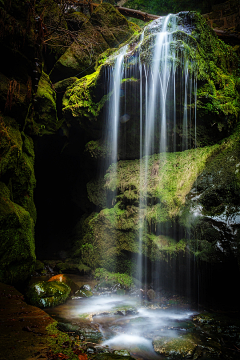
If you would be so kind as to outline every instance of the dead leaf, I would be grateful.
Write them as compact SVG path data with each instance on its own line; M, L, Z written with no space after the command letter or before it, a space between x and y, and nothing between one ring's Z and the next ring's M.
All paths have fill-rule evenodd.
M83 355L78 355L79 360L87 360L88 358L87 354L81 354Z

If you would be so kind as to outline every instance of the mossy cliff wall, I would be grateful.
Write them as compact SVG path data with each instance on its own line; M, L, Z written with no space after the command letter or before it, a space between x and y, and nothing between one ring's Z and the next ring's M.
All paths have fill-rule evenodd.
M93 268L99 266L116 271L115 256L119 271L131 273L135 265L131 256L138 253L138 233L144 229L143 253L152 262L168 258L177 253L190 253L202 260L212 262L230 256L238 259L238 199L239 181L238 172L239 156L237 123L239 119L239 75L237 50L219 41L203 19L194 13L183 13L179 15L182 26L190 26L187 36L182 30L176 33L173 45L178 48L180 57L184 51L190 63L194 63L198 73L197 128L197 141L190 127L188 135L192 145L198 149L151 156L146 206L140 210L139 203L140 191L139 176L139 131L139 103L131 97L127 100L128 110L132 112L130 121L120 126L120 140L117 178L111 165L106 173L98 177L98 164L111 156L109 144L103 142L105 108L111 100L111 95L105 92L104 70L114 60L107 57L123 42L130 38L130 54L133 59L138 57L140 35L136 26L130 23L109 4L100 5L90 17L71 11L63 15L54 1L41 0L34 9L29 2L15 1L11 5L6 1L0 1L1 21L1 47L6 55L1 57L0 90L0 224L1 239L0 250L0 281L15 283L27 279L34 265L35 253L34 226L37 218L34 202L34 190L36 186L34 167L34 156L41 141L62 132L66 141L60 151L81 163L80 180L72 195L81 213L85 213L76 228L71 254ZM142 61L146 63L152 58L149 49L154 37L147 33L142 46ZM133 95L140 79L134 77L123 81ZM49 39L47 30L54 29L54 36ZM180 140L182 128L178 128L178 136ZM80 150L74 144L82 142ZM116 202L112 196L117 191ZM40 211L45 212L45 203ZM77 137L80 133L81 142Z
M143 233L143 254L152 261L166 260L178 254L190 254L196 259L211 263L233 259L239 262L239 178L238 174L239 154L239 74L237 50L219 40L202 17L194 13L179 13L179 20L183 28L188 23L188 32L176 31L172 46L178 48L179 59L184 51L191 71L196 71L198 80L197 89L197 120L196 139L192 125L188 129L188 135L193 149L181 152L152 155L149 160L150 165L147 177L146 206L140 209L140 171L139 152L139 102L133 99L139 82L138 78L124 80L132 91L133 97L126 100L127 112L131 117L127 123L120 126L117 173L113 164L99 179L96 175L87 184L88 198L95 207L96 211L83 217L76 229L74 238L75 244L74 256L80 256L89 266L96 267L101 266L113 271L123 269L130 272L136 265L132 259L139 251L138 237ZM73 121L93 137L86 145L86 153L93 164L108 158L110 154L110 148L103 139L104 125L104 108L111 100L111 95L103 91L103 79L104 69L111 64L111 60L100 66L96 72L77 81L67 89L63 99L63 113L69 121ZM143 64L151 60L151 46L154 36L146 31L140 54ZM138 57L138 35L131 40L128 55L132 60L131 65ZM128 103L134 103L132 113ZM177 136L181 137L182 130L180 127ZM134 144L133 137L137 138Z
M85 15L78 11L65 11L52 0L42 0L36 3L17 0L13 2L2 0L0 4L0 29L1 35L0 44L3 55L0 60L1 69L0 76L0 240L0 281L14 284L24 282L30 275L35 265L35 227L37 216L34 201L34 191L36 184L34 164L35 160L35 153L43 137L56 135L64 122L61 110L61 99L67 87L78 79L69 75L83 75L91 72L100 53L112 47L117 46L133 34L136 29L135 25L130 23L109 4L104 4L98 7L91 17ZM55 152L54 143L50 151ZM63 80L57 84L53 85L57 80Z

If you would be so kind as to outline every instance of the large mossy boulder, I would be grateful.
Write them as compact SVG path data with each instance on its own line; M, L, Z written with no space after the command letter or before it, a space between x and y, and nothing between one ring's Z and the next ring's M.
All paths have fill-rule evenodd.
M49 281L51 282L41 281L43 282L38 282L31 285L29 287L26 294L29 302L33 305L37 306L41 308L49 307L53 307L65 302L70 294L71 289L68 285L63 282L57 281Z
M80 225L76 229L75 256L82 256L82 261L89 261L88 265L95 267L100 266L112 271L120 271L120 267L124 265L125 271L129 271L134 266L130 254L135 254L139 252L138 234L142 233L142 253L153 261L162 259L166 260L172 255L187 251L202 260L210 262L214 262L227 260L230 255L239 258L239 202L238 197L240 185L239 172L239 146L237 141L239 137L238 132L220 144L176 153L166 153L158 155L152 155L149 159L149 166L147 174L147 188L143 195L140 190L140 160L120 161L116 167L110 166L104 177L88 184L87 188L90 201L101 209L87 217L83 217ZM92 256L84 257L83 247L93 251ZM140 207L140 196L144 197Z
M77 38L56 63L50 74L50 77L53 83L57 82L66 78L76 76L83 76L92 73L94 69L96 61L99 55L109 48L118 47L122 42L127 40L134 32L137 27L127 21L125 17L122 15L110 4L105 3L98 6L95 10L90 19L82 25Z

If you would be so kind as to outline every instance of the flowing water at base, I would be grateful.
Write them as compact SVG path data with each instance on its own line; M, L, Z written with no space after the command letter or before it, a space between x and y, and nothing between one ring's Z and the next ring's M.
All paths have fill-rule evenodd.
M179 336L184 333L191 327L193 311L189 309L183 309L175 307L167 308L166 304L146 302L141 299L136 294L119 296L108 292L105 294L95 295L89 298L69 299L66 303L51 309L45 310L53 317L60 322L71 324L80 328L85 329L85 340L96 342L105 347L107 346L112 349L119 350L124 349L129 351L133 357L144 359L159 359L163 358L155 352L152 343L154 339L165 336L173 338ZM83 278L74 276L74 281L81 285ZM97 336L93 332L97 331Z

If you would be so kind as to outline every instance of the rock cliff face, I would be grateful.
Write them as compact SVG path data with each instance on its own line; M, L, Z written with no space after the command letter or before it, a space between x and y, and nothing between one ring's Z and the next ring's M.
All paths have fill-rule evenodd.
M137 26L131 24L110 5L106 4L100 6L90 18L79 12L70 11L65 13L52 1L43 0L34 5L29 2L16 1L11 4L2 0L0 7L1 48L5 55L1 57L0 90L0 104L1 108L0 119L0 233L1 240L0 249L0 281L8 283L18 283L26 280L34 269L35 259L35 242L34 229L36 221L36 210L34 202L34 191L36 184L34 165L36 148L41 147L41 140L49 135L54 136L60 129L68 138L67 129L61 128L63 121L61 110L61 98L67 87L77 79L68 76L89 73L94 65L99 54L110 47L117 46L133 34ZM53 86L51 81L55 81L65 79ZM51 78L47 75L51 70Z
M91 215L84 221L83 232L80 236L79 245L89 243L98 248L95 264L113 270L110 260L114 254L120 255L124 251L136 253L138 249L138 238L141 226L149 228L149 233L146 237L144 251L146 255L153 259L161 258L162 254L182 250L186 247L203 259L211 261L213 252L220 250L220 229L216 230L214 211L223 216L238 216L238 200L233 204L239 185L237 166L239 161L239 150L237 146L238 130L232 136L219 144L213 144L228 135L235 128L239 112L239 101L237 73L237 57L232 52L232 48L222 43L200 17L193 14L180 14L180 19L183 29L175 32L173 46L179 47L179 59L183 56L180 51L187 51L189 60L198 69L197 136L195 141L193 134L193 129L189 127L189 140L200 148L192 150L159 156L154 154L150 161L147 195L147 208L139 210L140 192L140 165L139 160L125 161L139 157L139 105L132 99L127 99L127 113L131 114L131 120L126 124L122 124L120 129L118 158L123 159L118 164L117 174L114 174L114 166L110 166L104 177L92 179L87 185L89 201L102 211ZM97 137L104 131L103 110L108 103L110 95L103 92L104 64L96 72L77 81L66 92L63 99L63 111L67 119L77 121L82 128ZM97 162L111 155L108 145L100 139L90 141L86 146L89 157ZM143 63L151 61L151 45L154 34L146 31L142 42L140 55ZM134 49L130 54L132 60L138 58L138 37L135 37L130 45ZM136 84L140 81L137 77L135 80L123 79L131 89L129 93L135 95ZM172 233L172 223L184 232L173 239ZM214 240L210 239L204 232L204 226L216 234ZM207 198L214 198L216 193L217 204L208 204ZM224 168L223 165L232 155L231 166ZM184 25L191 23L191 31L184 32ZM227 182L230 190L228 199L224 193ZM133 114L128 104L136 104ZM186 214L193 217L189 223ZM109 198L113 200L116 192L116 205ZM222 175L220 180L217 175L220 170ZM206 180L209 172L212 180ZM198 212L196 203L201 205ZM201 234L195 230L201 228ZM237 231L233 237L237 240ZM229 65L233 71L229 72ZM135 136L135 143L131 142ZM195 228L190 230L189 226Z
M212 12L203 15L203 16L207 21L210 26L214 28L224 30L228 30L231 32L240 32L240 4L239 0L234 0L232 1L228 1L221 4L213 5L212 8Z
M169 145L169 151L165 156L154 153L150 156L146 197L146 207L140 209L139 114L139 103L135 96L140 77L134 76L123 80L131 96L126 100L127 112L131 114L131 119L120 124L117 177L111 165L104 174L99 169L101 162L111 158L111 149L103 135L105 128L104 114L112 95L106 92L106 71L114 60L114 52L122 42L130 42L129 62L134 62L139 56L140 35L136 26L130 23L109 4L100 5L90 17L71 10L62 18L54 2L42 0L35 8L16 0L9 8L4 1L0 8L2 19L0 23L2 33L1 44L5 56L1 57L0 114L0 246L0 280L7 283L24 281L30 274L35 262L34 226L36 222L36 211L34 201L34 190L36 186L35 171L39 182L45 186L35 202L39 205L40 220L37 224L37 248L59 247L58 251L68 249L75 262L80 261L92 268L100 267L126 273L136 272L136 255L139 251L138 242L139 233L143 228L148 230L143 239L143 251L147 265L171 267L171 262L174 257L185 264L183 258L190 259L194 257L202 264L233 261L239 261L239 189L240 185L239 116L239 74L237 50L219 40L201 16L194 13L179 13L182 30L176 31L172 46L178 49L179 58L188 60L191 72L198 71L197 125L196 138L192 127L188 128L189 145L197 149L182 151L180 145L175 149ZM146 32L141 47L141 61L147 65L151 58L151 45L155 34ZM72 235L61 239L54 233L69 214L74 218L70 226L76 225ZM62 21L55 38L48 38L48 33L59 24L59 16ZM183 129L179 126L176 136L180 144ZM182 62L178 61L178 72L182 71ZM170 271L166 282L176 269ZM38 159L34 170L35 153ZM43 227L41 237L38 225ZM167 135L170 139L172 134L169 130ZM69 240L71 249L66 248ZM73 217L70 208L75 210Z

